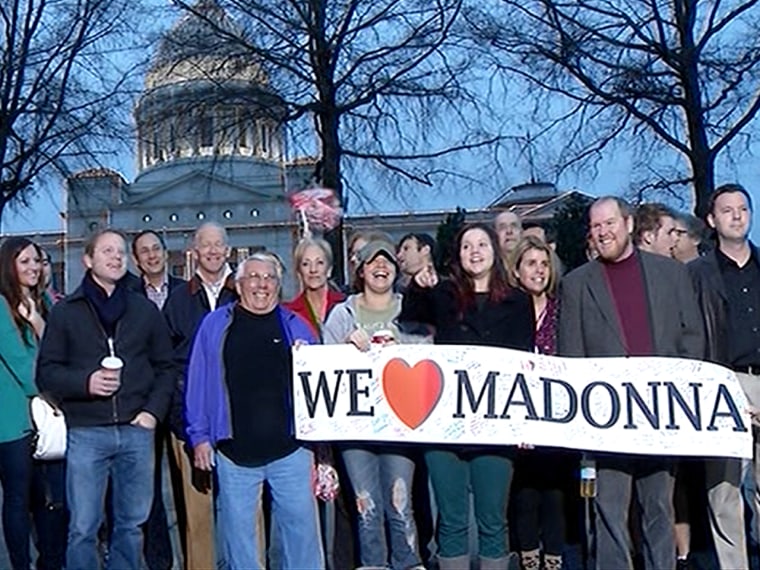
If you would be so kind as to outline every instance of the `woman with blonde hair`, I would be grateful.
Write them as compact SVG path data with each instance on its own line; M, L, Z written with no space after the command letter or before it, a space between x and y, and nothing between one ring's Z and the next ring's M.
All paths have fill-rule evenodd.
M337 304L343 301L346 297L341 292L333 289L330 282L333 260L333 254L330 246L325 240L318 238L305 238L298 243L294 251L294 265L301 289L300 294L284 306L302 317L308 324L316 338L321 339L323 325L331 309Z
M523 570L559 570L562 566L562 552L564 548L565 536L564 488L573 475L573 453L553 448L535 448L524 446L519 451L515 463L514 496L515 500L516 532ZM535 351L541 354L556 355L557 325L559 311L558 300L556 296L559 278L559 262L553 250L545 242L534 236L525 236L511 253L510 265L513 269L510 277L514 283L531 296L535 315Z

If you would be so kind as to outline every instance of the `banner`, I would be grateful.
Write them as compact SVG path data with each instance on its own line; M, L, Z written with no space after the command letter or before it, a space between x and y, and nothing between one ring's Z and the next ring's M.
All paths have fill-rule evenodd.
M733 371L717 365L688 359L652 357L588 358L559 358L494 347L423 345L376 346L364 354L349 345L304 346L294 350L293 397L297 438L309 441L370 441L470 445L505 445L528 444L610 452L662 455L752 458L751 421L745 396Z

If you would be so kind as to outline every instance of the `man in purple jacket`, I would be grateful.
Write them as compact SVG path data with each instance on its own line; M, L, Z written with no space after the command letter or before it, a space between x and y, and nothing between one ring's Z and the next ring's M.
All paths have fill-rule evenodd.
M218 481L219 514L227 560L232 568L261 568L263 564L257 537L262 535L258 516L262 486L267 481L272 497L273 524L277 525L283 568L324 568L316 502L312 488L313 453L296 441L293 434L291 381L292 369L291 347L300 343L314 343L314 338L307 324L298 316L279 305L283 265L270 253L258 252L239 265L235 278L236 288L241 300L213 311L202 322L195 339L190 358L185 396L187 440L193 450L195 468L208 471L215 469Z

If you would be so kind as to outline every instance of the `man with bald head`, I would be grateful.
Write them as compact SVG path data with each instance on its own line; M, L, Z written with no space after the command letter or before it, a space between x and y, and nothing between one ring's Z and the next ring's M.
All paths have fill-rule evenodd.
M494 228L498 236L501 256L506 267L511 253L517 245L522 235L522 222L519 216L515 213L511 211L502 211L495 216L494 221Z
M237 299L232 271L228 263L230 252L226 230L216 222L207 222L200 226L194 234L191 249L197 267L195 275L187 282L174 289L164 305L163 312L169 326L173 346L176 387L169 418L175 458L182 472L183 493L186 514L177 518L186 525L180 530L185 557L185 568L214 568L218 565L214 555L213 498L210 488L211 479L208 473L194 468L185 443L185 430L183 410L184 391L190 352L195 334L202 320L210 311Z

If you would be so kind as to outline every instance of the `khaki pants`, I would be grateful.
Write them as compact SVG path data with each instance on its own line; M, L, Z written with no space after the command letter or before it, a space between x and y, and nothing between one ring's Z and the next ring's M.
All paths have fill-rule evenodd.
M714 458L706 461L706 482L708 494L710 525L721 569L734 569L749 568L746 546L744 512L744 504L741 490L742 478L742 460ZM753 475L754 487L753 499L751 507L757 517L760 512L760 440L757 427L753 427L754 449L754 456L751 467ZM760 408L760 376L756 376L737 372L737 376L747 397L749 404Z
M211 488L211 477L193 468L191 460L185 450L185 444L172 433L171 438L171 450L181 475L181 482L177 485L181 487L184 506L184 514L178 516L178 521L184 522L184 528L180 526L185 570L211 570L216 568L214 524L213 490ZM208 487L205 492L198 490L203 488L204 484ZM181 502L175 500L175 505ZM177 511L181 510L178 504Z

